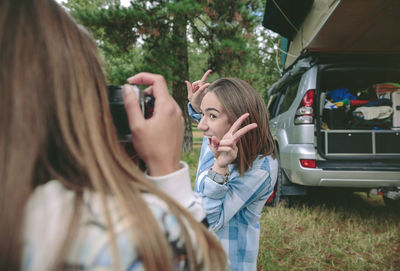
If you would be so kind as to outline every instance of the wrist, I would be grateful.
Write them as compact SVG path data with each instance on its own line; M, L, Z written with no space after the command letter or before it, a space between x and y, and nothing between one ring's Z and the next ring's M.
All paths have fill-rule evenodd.
M202 110L200 110L200 105L198 105L194 104L191 100L190 102L190 105L195 112L198 113Z
M217 173L221 175L225 175L229 173L229 171L228 166L221 166L216 163L215 162L211 169Z
M228 171L225 175L224 173L223 175L213 170L213 168L210 168L207 174L208 177L215 182L221 185L224 185L229 181L230 175Z

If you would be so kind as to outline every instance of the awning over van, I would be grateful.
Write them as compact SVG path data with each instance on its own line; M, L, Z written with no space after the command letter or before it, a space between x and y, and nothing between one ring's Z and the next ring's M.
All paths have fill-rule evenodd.
M313 5L293 38L290 43L285 66L286 68L292 64L301 54L314 53L344 53L357 54L361 53L366 54L374 53L393 54L400 54L400 0L314 0ZM269 3L280 5L279 0L267 0L267 8ZM291 18L282 14L286 20ZM298 0L294 2L302 2L307 0Z
M303 23L305 18L310 10L313 4L314 0L267 0L265 10L263 22L263 26L281 35L289 40L293 40L298 30Z
M400 52L400 0L345 0L340 2L329 18L323 26L313 38L310 43L306 46L306 50L311 51L375 52Z

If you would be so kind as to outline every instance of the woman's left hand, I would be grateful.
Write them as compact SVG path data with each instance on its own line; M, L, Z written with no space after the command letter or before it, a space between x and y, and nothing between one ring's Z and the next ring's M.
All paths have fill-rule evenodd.
M214 136L211 138L210 147L214 155L215 159L213 170L218 173L223 174L227 173L228 165L236 159L238 150L237 143L241 137L251 130L255 129L258 125L255 123L251 123L240 129L239 129L243 122L249 115L249 113L245 113L236 120L228 131L221 140Z
M192 108L198 113L199 113L201 112L200 108L201 102L206 92L207 87L211 84L207 83L206 82L207 78L212 71L213 70L207 70L201 79L196 81L191 84L189 81L185 81L186 85L187 85L188 95L188 99L191 104Z

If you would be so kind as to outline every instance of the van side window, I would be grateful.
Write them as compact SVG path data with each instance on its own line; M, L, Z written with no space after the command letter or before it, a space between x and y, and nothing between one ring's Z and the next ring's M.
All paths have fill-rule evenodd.
M284 113L285 112L289 109L293 102L296 96L298 89L300 81L301 80L297 80L291 83L290 83L287 89L282 102L279 108L279 110L278 114Z
M278 104L279 102L280 94L278 93L279 94L274 94L270 96L268 102L267 107L269 111L270 118L274 118L276 116Z

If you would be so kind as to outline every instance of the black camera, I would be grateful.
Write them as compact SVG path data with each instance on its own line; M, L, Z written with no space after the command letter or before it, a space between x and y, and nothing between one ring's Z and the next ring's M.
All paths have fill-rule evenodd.
M114 124L117 130L118 136L120 142L131 142L132 140L129 124L124 104L122 93L122 86L108 85L108 94L110 109ZM142 113L145 118L149 118L152 116L154 107L154 98L152 95L146 94L144 90L139 89L136 85L130 85L132 86L137 98L138 98Z

